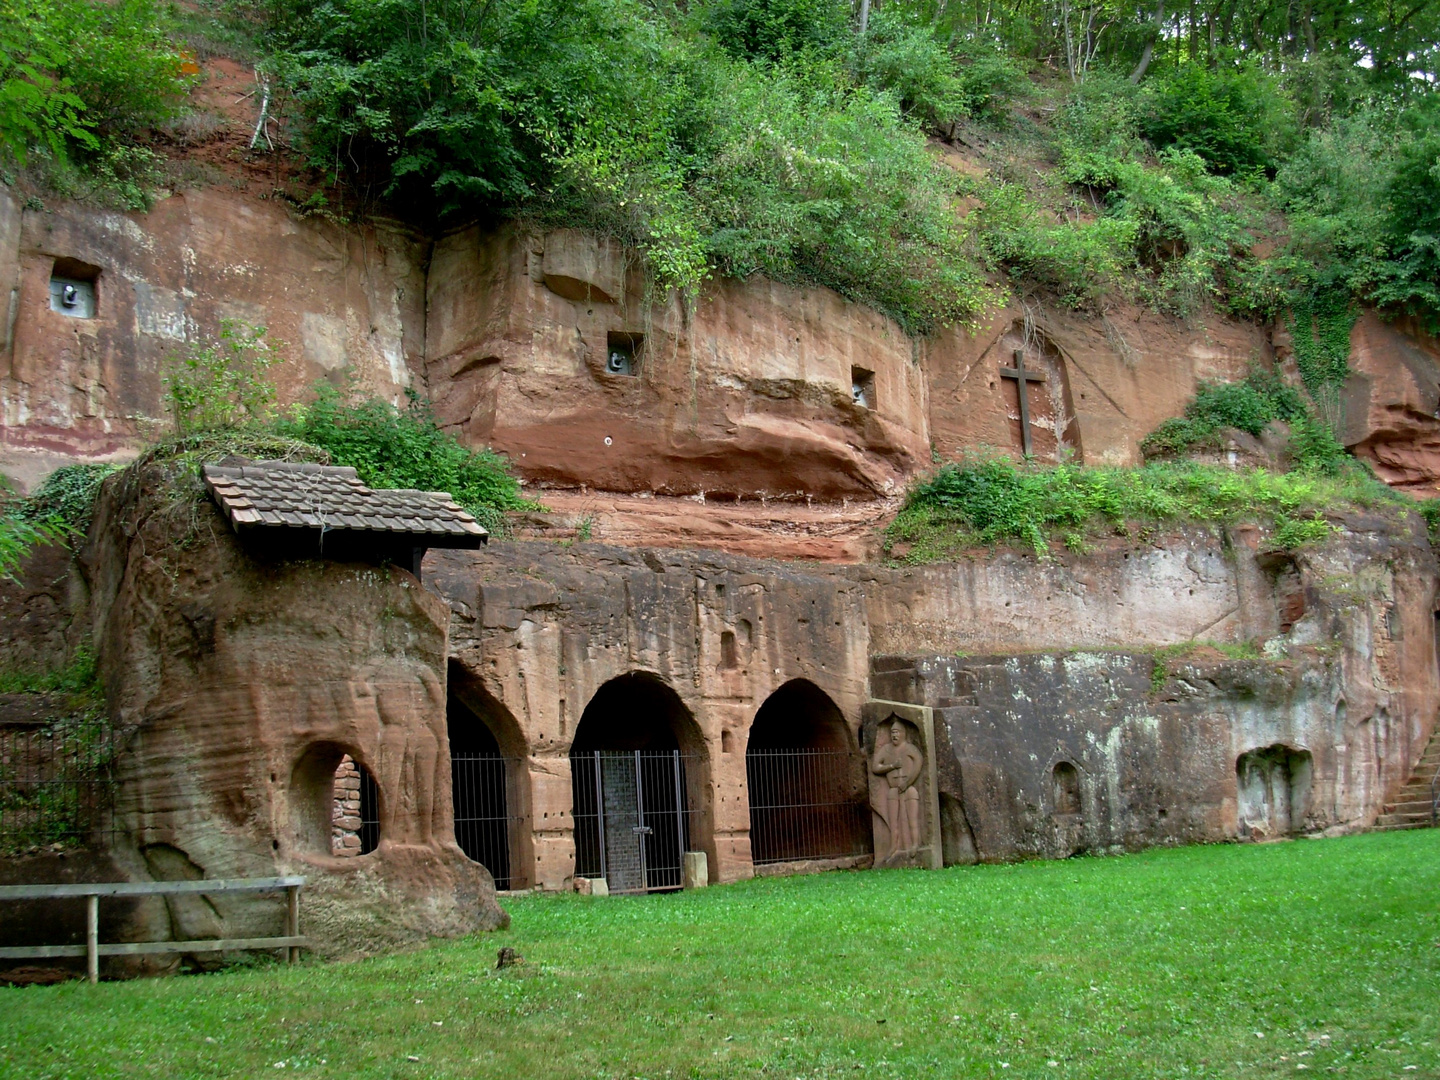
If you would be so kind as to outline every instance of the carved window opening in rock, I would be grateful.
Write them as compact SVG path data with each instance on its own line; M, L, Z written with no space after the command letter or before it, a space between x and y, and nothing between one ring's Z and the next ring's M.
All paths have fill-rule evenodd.
M91 319L96 317L98 310L98 283L100 268L74 259L58 258L54 261L49 286L49 301L51 310L68 317Z
M499 890L526 888L532 884L533 844L527 827L526 752L521 729L508 709L486 689L482 681L455 661L450 662L447 725L451 764L452 799L455 841L467 857L487 867Z
M330 856L338 853L337 836L337 791L340 779L349 777L346 761L354 764L359 782L354 789L356 795L353 833L359 842L356 848L363 849L368 839L372 852L379 842L379 811L381 795L371 779L368 807L359 805L369 773L351 747L325 742L308 746L292 769L288 790L289 820L292 845L297 852L314 856ZM367 809L374 824L362 834Z
M875 376L873 371L860 367L852 367L851 375L852 387L852 402L859 407L874 410L877 406L877 401L875 387Z
M723 670L733 670L739 666L735 631L726 630L721 632L720 647L720 660L719 667Z
M379 835L379 813L378 788L371 773L347 754L341 760L334 773L332 824L332 854L341 857L351 857L368 854L377 848Z
M611 332L607 334L607 355L605 369L608 374L620 376L638 376L641 351L643 343L643 335L635 333Z
M1079 464L1083 459L1080 433L1068 377L1068 368L1058 347L1043 331L1027 320L1017 320L997 343L999 381L1006 405L1013 447L1023 455L1043 461L1071 461Z
M1249 751L1237 758L1237 805L1239 833L1242 838L1263 839L1290 835L1303 830L1307 812L1313 775L1312 757L1308 751L1278 744Z
M865 759L839 708L825 692L806 679L788 681L768 697L756 714L747 745L746 769L750 806L751 857L756 865L804 860L850 858L873 853Z
M708 764L700 728L676 692L651 673L632 673L609 680L596 693L583 712L570 753L577 877L604 878L613 894L674 890L683 886L683 853L688 850L703 850L709 840L704 782Z
M1071 762L1062 761L1056 763L1052 771L1052 804L1056 815L1078 815L1082 813L1081 793L1079 772Z

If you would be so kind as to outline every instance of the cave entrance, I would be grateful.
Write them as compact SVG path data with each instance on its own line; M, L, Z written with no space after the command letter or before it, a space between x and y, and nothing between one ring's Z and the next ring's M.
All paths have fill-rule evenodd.
M456 842L467 857L487 867L500 891L527 887L531 884L529 835L526 829L525 752L519 726L504 704L488 692L481 681L453 660L450 667L447 728L450 750L454 833Z
M651 674L633 673L614 678L599 688L582 715L570 753L577 877L605 879L611 893L633 893L679 889L684 886L684 857L698 831L700 798L696 785L703 774L703 743L695 721L675 691Z
M746 753L746 769L750 806L751 858L756 865L862 856L873 852L873 834L867 802L867 785L864 759L841 712L827 694L806 679L788 681L768 697L759 710L751 727Z

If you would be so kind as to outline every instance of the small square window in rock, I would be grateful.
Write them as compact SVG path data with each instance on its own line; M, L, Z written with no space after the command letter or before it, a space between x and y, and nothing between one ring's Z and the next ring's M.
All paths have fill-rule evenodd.
M607 346L606 373L614 375L637 376L643 335L623 332L610 332L607 336Z
M52 311L71 317L89 319L97 315L97 288L99 268L72 259L55 259L49 286L50 307Z
M873 371L859 367L852 367L852 400L854 404L863 408L872 409L876 408L875 379Z

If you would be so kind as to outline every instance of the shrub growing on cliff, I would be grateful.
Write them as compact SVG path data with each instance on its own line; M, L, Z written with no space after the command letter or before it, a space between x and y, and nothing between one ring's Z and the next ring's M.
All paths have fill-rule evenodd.
M315 6L287 1L277 4L275 69L296 94L310 163L334 176L376 185L394 201L444 217L490 210L606 232L642 249L659 284L693 294L709 274L752 274L828 285L921 331L972 314L986 294L953 212L954 176L931 158L915 116L946 120L964 105L957 61L931 41L918 63L914 34L886 38L905 55L892 55L883 41L852 66L846 12L834 2L720 3L695 17L715 27L725 48L631 0L504 0L478 5L455 0L339 0Z
M298 408L278 425L279 432L329 452L330 464L354 467L364 483L377 488L404 488L447 492L489 530L503 534L507 512L538 508L536 504L524 498L504 459L489 449L471 450L439 428L428 408L414 395L404 410L373 398L349 402L327 385L312 404Z
M912 487L901 510L886 532L887 549L906 544L908 560L918 562L951 556L977 546L1018 542L1044 555L1056 534L1071 548L1082 549L1097 530L1126 532L1130 527L1189 522L1225 524L1254 519L1276 525L1276 543L1311 543L1329 532L1322 513L1344 506L1370 506L1396 497L1360 471L1337 477L1233 470L1190 463L1153 463L1137 469L1089 468L1065 464L1051 467L1019 466L1004 458L947 465Z
M168 369L162 379L165 401L179 435L264 424L273 416L276 391L267 371L283 359L278 352L279 343L267 339L267 330L232 320L222 320L219 336L195 343L168 359Z
M184 95L183 57L169 40L162 10L151 0L120 0L116 3L97 3L86 0L3 0L0 4L0 149L22 163L37 148L57 158L103 155L120 141L171 116Z

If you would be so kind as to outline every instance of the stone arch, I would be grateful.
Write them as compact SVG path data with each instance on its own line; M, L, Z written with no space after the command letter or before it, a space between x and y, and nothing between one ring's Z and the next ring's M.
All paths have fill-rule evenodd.
M534 844L530 823L530 793L528 781L528 748L518 721L500 700L490 693L481 679L453 658L449 664L447 716L454 837L463 854L489 869L498 889L521 889L533 884Z
M700 727L677 693L661 679L650 672L632 672L612 678L598 689L581 714L570 753L577 877L605 878L613 892L635 892L679 888L683 882L683 855L686 850L710 850L708 756Z
M752 860L757 864L851 857L874 853L867 803L868 792L865 762L850 726L830 696L808 679L794 679L777 688L761 705L750 728L746 751Z
M1308 809L1313 773L1312 757L1309 751L1275 743L1270 747L1252 749L1240 755L1236 762L1238 827L1241 837L1260 839L1289 835L1303 830Z
M383 797L364 758L355 749L336 742L323 741L306 745L292 768L288 788L288 804L290 839L295 851L311 857L339 855L345 848L336 849L345 831L354 831L360 839L360 854L368 854L377 849L383 837L379 826L383 804ZM351 776L351 769L356 780L356 821L354 830L343 829L337 819L337 787ZM369 780L367 798L373 802L369 807L358 806L365 779Z

